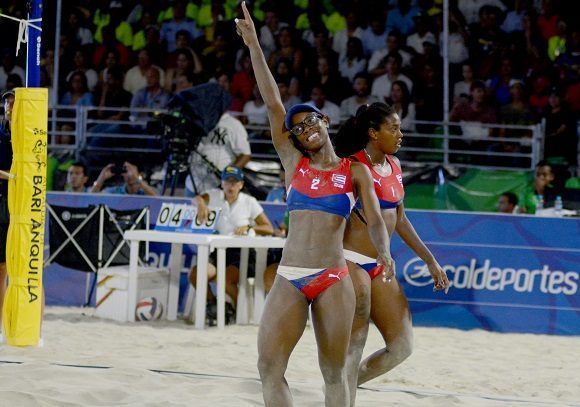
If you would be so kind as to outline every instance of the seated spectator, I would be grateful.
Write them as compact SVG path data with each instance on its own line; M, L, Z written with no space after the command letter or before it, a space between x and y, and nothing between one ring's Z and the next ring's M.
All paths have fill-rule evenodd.
M128 48L123 45L115 38L113 30L111 26L105 26L103 29L103 39L102 44L98 45L94 51L92 60L95 67L103 69L106 61L105 60L110 52L114 52L115 54L116 63L124 67L128 67L131 57L131 55Z
M296 45L296 41L294 37L294 31L289 27L284 27L280 29L277 39L277 49L271 53L268 60L268 64L271 70L275 70L279 60L283 58L290 62L290 66L293 72L298 74L302 72L304 64L304 59L302 50Z
M474 64L474 67L478 67L477 77L485 78L489 77L495 63L500 53L508 44L506 35L499 26L501 9L486 4L481 7L479 13L479 22L469 26L470 37L468 46L470 58Z
M253 99L246 102L243 108L243 113L247 120L247 123L253 125L268 126L268 111L260 92L257 84L255 84L253 91Z
M301 99L296 96L290 94L289 80L283 77L278 76L276 79L277 85L280 93L281 99L286 110L287 110L294 105L301 103Z
M326 100L326 95L323 85L317 84L313 86L311 93L311 100L305 103L314 106L319 109L322 113L328 117L331 124L331 126L337 126L340 124L341 116L340 109L337 105L330 101Z
M358 108L364 104L370 104L380 101L376 96L370 95L370 87L372 80L370 76L365 72L359 72L354 78L352 87L355 94L348 98L343 100L340 106L341 118L346 119L351 116L355 116Z
M196 23L186 17L186 0L175 0L173 3L173 20L163 23L161 27L161 38L166 44L166 48L167 52L173 52L177 49L176 44L176 32L183 30L189 32L190 36L194 39L200 36L200 32L197 28Z
M101 171L91 190L92 193L96 193L100 192L112 194L131 195L140 195L157 196L158 194L156 190L149 185L141 174L140 174L137 166L125 161L122 166L111 163L104 167ZM117 175L121 175L123 183L119 185L104 187L105 183Z
M553 88L550 93L548 105L543 116L546 120L545 129L545 134L544 157L549 158L558 158L567 164L572 165L576 164L578 143L577 122L578 117L571 112L567 104L563 99L561 90L557 88Z
M137 108L156 109L160 110L166 107L171 95L161 87L160 80L160 73L158 69L152 66L146 72L146 86L135 93L132 98L131 103L131 108ZM136 117L150 116L152 113L135 112L131 112L131 116Z
M386 41L386 46L375 51L370 58L368 64L368 70L373 78L379 77L387 72L386 66L387 62L387 56L392 53L393 54L397 53L401 56L402 62L402 67L406 68L411 66L412 55L401 48L402 37L397 31L393 31L388 34Z
M477 22L480 14L481 7L485 5L498 7L500 10L505 11L506 7L501 0L463 0L458 2L458 6L459 10L462 14L467 24L472 24Z
M337 32L333 37L332 43L332 47L334 51L338 53L339 58L345 56L347 49L347 43L350 38L357 38L361 41L363 30L360 26L358 16L356 12L350 9L346 15L346 28Z
M429 41L430 42L436 44L436 40L434 34L430 30L430 20L428 16L422 14L418 14L413 18L416 24L415 30L416 32L412 34L407 37L406 45L417 54L424 54L423 43Z
M133 94L134 94L139 90L147 86L146 74L150 68L154 68L158 70L159 76L159 80L161 85L165 84L165 72L159 67L153 64L150 56L150 52L146 49L142 49L138 54L137 65L128 70L125 76L123 87L126 90Z
M539 27L540 33L546 43L552 36L557 35L557 25L560 18L556 8L555 2L552 0L543 0L540 13L537 17L537 26Z
M231 45L228 37L226 31L221 29L215 32L213 40L210 45L203 50L202 55L203 64L205 72L211 73L220 72L225 72L229 75L233 74L235 63L235 51L231 49Z
M231 110L239 112L243 110L246 103L251 99L254 94L254 89L256 82L248 50L243 52L240 62L240 70L233 75L230 87L230 92L234 99L232 100Z
M497 212L502 213L511 214L518 213L518 203L519 201L517 195L512 192L506 192L502 194L498 197L497 208Z
M535 115L541 115L549 104L549 95L551 87L551 79L545 74L540 74L532 78L532 89L530 97L530 106Z
M416 26L415 17L421 13L420 9L416 6L412 6L410 0L399 0L396 7L389 11L387 19L387 26L386 28L389 32L394 30L399 31L402 35L407 36L411 34Z
M289 94L300 99L301 97L301 82L298 77L294 75L292 68L292 64L290 60L285 58L280 58L276 64L274 71L274 75L277 79L277 81L282 81L287 83L288 89Z
M121 1L111 1L109 7L109 16L108 23L104 23L97 27L94 38L96 42L103 43L103 31L104 27L109 26L113 29L116 40L117 40L126 47L131 48L133 39L133 33L131 25L125 21L126 16L127 14L124 9Z
M410 93L404 81L395 81L392 85L390 98L387 99L387 103L393 106L401 121L401 130L408 132L415 132L415 123L416 117L415 106L412 102Z
M133 36L132 45L131 49L136 52L146 47L147 43L147 37L155 32L155 34L160 43L160 35L159 28L153 24L155 19L152 10L144 9L146 10L142 10L141 16L138 22L135 23L135 27ZM129 21L129 18L126 20Z
M363 71L366 71L367 65L367 61L364 57L362 43L359 38L353 37L348 38L346 54L339 58L339 67L340 75L352 82L356 74Z
M461 102L454 106L450 114L450 122L464 122L461 127L464 138L484 137L489 135L490 129L479 126L478 123L497 123L497 116L495 110L486 102L485 85L479 81L475 81L471 87L471 100L468 102Z
M473 70L473 66L468 62L462 63L462 72L463 80L455 83L453 89L453 105L463 102L468 102L471 92L471 86L474 81Z
M181 54L181 50L185 49L188 50L193 58L190 60L189 56L186 55L186 57L190 63L190 67L193 73L201 76L203 73L203 65L200 57L197 52L192 48L193 40L190 35L188 31L181 30L176 33L176 51L170 54L167 59L166 67L175 67L177 63L177 59ZM166 52L163 52L163 56L167 54Z
M74 63L74 67L72 71L70 71L66 77L66 81L69 81L73 74L80 71L84 73L87 82L87 86L89 91L93 91L97 85L98 79L98 75L95 70L94 70L87 65L91 62L87 58L86 50L82 49L77 49L74 54L73 63Z
M381 101L385 101L390 95L391 88L394 81L400 80L406 83L409 90L411 93L413 90L413 83L408 77L401 73L402 57L397 53L391 53L386 58L386 73L380 76L374 80L371 90L371 94L377 97Z
M513 64L511 58L505 55L501 60L497 75L494 75L491 79L487 81L486 85L489 90L490 94L498 105L501 106L508 104L511 100L511 86L516 80L513 74Z
M554 182L555 178L553 170L550 164L545 161L540 161L535 167L533 183L527 186L519 198L520 210L522 213L535 214L540 195L545 202L553 200L558 194L552 183Z
M281 28L288 26L287 22L280 21L278 12L274 7L268 10L265 10L265 18L264 25L260 28L259 35L260 42L266 59L269 58L270 54L276 50L276 43L275 39L279 34Z
M175 92L176 94L182 91L190 88L198 84L196 81L199 78L195 77L192 73L187 73L183 72L185 73L178 74L176 80L175 85L176 83Z
M164 85L165 90L169 92L174 92L176 87L177 77L182 74L190 74L192 75L196 73L196 65L198 70L197 73L201 72L201 63L198 56L189 48L178 48L175 52L176 56L175 61L175 65L167 70Z
M198 209L198 221L206 222L209 212L208 207L220 208L221 211L217 227L218 234L229 235L272 235L273 228L262 207L255 198L241 191L244 186L244 175L240 167L228 166L222 171L221 180L221 189L210 189L195 197ZM226 285L225 290L232 300L234 308L237 303L238 293L240 249L229 249L226 253ZM210 259L208 266L208 281L214 280L216 276L216 259L215 253ZM189 276L189 281L196 289L198 267L193 267ZM208 301L211 303L215 302L215 298L209 289L208 291Z
M67 171L67 175L65 187L65 191L70 192L79 193L90 192L90 188L86 185L88 181L87 170L86 166L80 162L73 162Z
M363 32L361 39L364 47L365 55L369 57L376 51L384 47L387 36L387 31L385 25L385 19L383 13L374 13L370 17L369 26Z
M67 79L68 85L68 90L62 97L60 101L60 105L77 106L94 106L93 97L88 88L87 78L84 72L80 71L70 72Z
M119 63L119 55L117 49L111 49L106 51L101 57L98 64L96 64L99 68L97 87L98 90L102 90L102 88L107 82L110 68L111 69L117 68L122 69Z
M469 39L469 36L467 32L459 27L457 22L453 21L450 21L449 26L449 40L448 45L449 61L452 66L456 66L466 61L469 57L469 52L466 44ZM439 48L443 50L443 43L444 39L443 35L439 34ZM453 13L449 14L453 16Z
M84 17L81 12L77 8L73 8L69 13L66 27L67 35L76 40L79 45L87 45L93 43L93 35L91 31L87 28L84 21Z
M348 82L343 78L340 75L336 69L336 64L332 64L328 56L319 56L317 62L317 68L316 70L310 79L310 84L317 84L323 87L325 92L326 99L336 104L341 102L345 95L345 91L349 86Z

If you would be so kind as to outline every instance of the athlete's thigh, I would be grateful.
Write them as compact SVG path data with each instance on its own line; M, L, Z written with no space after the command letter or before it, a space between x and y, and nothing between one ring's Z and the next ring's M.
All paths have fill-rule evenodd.
M351 278L347 276L337 283L328 288L315 299L312 305L312 312L313 322L319 353L322 359L334 364L339 363L344 363L348 346L353 321L355 306L355 296Z
M303 333L308 315L308 303L305 296L284 277L277 276L273 285L266 299L258 335L258 348L261 355L267 354L271 356L277 354L282 357L287 358Z
M371 318L381 333L385 341L389 342L395 339L400 335L406 333L412 326L411 315L407 299L401 286L395 277L389 282L384 282L381 276L377 276L371 283Z

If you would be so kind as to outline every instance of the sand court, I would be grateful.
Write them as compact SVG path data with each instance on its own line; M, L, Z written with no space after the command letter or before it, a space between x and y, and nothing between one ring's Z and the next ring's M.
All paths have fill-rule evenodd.
M263 406L257 367L256 326L229 326L222 330L214 328L199 331L182 321L118 323L93 317L93 309L48 307L44 322L44 348L24 349L0 345L0 406ZM358 406L553 406L580 405L580 338L572 337L522 334L500 334L478 330L470 331L436 328L415 328L415 352L407 361L389 374L372 381L358 391ZM318 369L315 340L312 329L308 327L290 359L287 375L296 406L323 406L322 377ZM365 355L381 347L381 338L373 326L365 350Z

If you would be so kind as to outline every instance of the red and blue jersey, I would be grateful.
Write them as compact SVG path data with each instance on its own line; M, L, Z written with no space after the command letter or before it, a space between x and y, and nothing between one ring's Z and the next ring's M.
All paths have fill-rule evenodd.
M314 169L309 166L310 159L306 157L302 157L297 166L290 185L287 192L287 206L289 211L298 210L312 210L325 212L348 218L355 201L351 179L350 169L351 161L345 158L341 159L339 166L334 169L329 171Z
M385 155L388 162L392 170L391 174L387 176L381 176L374 170L364 151L362 150L352 156L352 160L361 162L369 167L372 176L376 194L380 204L381 209L395 208L403 201L404 195L404 190L402 172L400 168L389 155ZM357 207L360 207L360 203L357 201Z

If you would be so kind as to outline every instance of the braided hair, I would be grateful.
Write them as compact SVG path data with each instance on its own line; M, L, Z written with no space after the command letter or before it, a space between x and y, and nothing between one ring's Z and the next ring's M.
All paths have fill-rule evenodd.
M381 102L376 102L370 105L366 104L359 107L355 116L351 116L340 128L332 140L334 145L336 154L340 157L348 157L365 148L369 141L369 129L379 130L382 123L384 123L388 117L396 113L392 106Z

